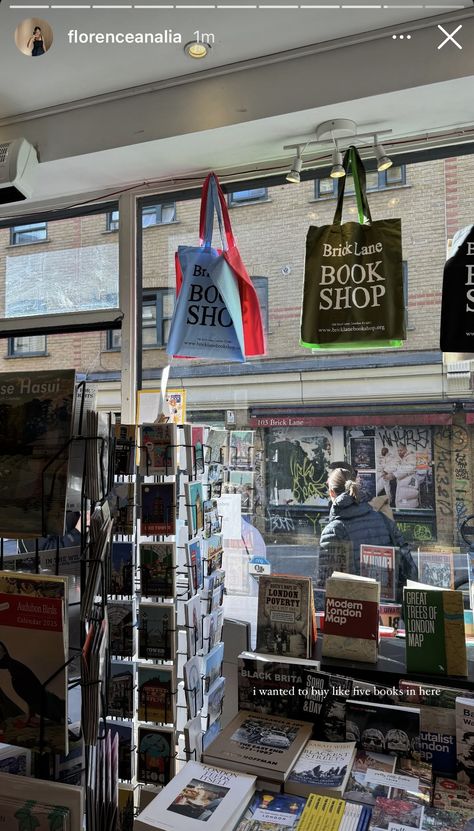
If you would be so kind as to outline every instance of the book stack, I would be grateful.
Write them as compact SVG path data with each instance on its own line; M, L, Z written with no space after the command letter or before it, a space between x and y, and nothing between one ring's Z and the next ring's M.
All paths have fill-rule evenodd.
M258 777L259 783L264 787L278 789L288 778L298 758L311 735L311 726L305 722L241 711L224 729L205 751L203 759L207 764L218 765L237 771L250 773Z
M403 593L404 615L406 635L406 662L407 672L467 676L467 663L465 637L463 596L461 592L437 587L408 580Z
M378 638L380 586L376 579L334 572L326 583L326 590L324 632L322 651L323 657L340 658L355 661L376 663L378 656Z
M341 799L310 793L298 826L298 831L312 831L312 829L328 829L328 831L366 831L372 810L366 806L347 803Z

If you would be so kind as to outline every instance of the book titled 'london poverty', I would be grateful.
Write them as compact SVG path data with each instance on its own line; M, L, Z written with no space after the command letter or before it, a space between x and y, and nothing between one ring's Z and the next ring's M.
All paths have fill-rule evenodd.
M150 831L157 828L161 831L213 831L231 831L255 790L255 777L236 773L216 767L189 761L172 780L144 810L135 820L134 831Z
M406 633L406 662L407 672L467 676L467 661L465 639L463 598L462 592L438 588L408 580L403 592L404 614Z
M287 655L298 658L310 658L312 646L312 583L311 578L276 574L260 576L259 581L257 624L257 652Z
M375 579L335 572L326 582L326 592L324 633L322 651L324 657L340 658L357 661L376 663L378 656L378 637L379 615L380 585Z

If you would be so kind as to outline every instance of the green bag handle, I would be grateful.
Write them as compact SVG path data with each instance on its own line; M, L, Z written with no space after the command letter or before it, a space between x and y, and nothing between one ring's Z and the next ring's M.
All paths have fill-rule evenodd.
M341 224L346 180L348 175L351 171L354 180L355 194L358 212L359 224L371 224L372 219L367 197L366 188L366 175L364 166L356 147L352 146L346 150L343 162L343 166L346 172L346 176L340 178L338 182L338 200L336 210L334 216L333 224Z

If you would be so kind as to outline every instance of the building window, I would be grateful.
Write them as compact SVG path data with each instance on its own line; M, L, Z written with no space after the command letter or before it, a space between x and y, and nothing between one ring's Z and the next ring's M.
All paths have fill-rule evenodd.
M257 188L231 192L228 197L229 205L233 206L243 204L253 203L266 200L268 199L268 193L267 188Z
M119 210L114 210L107 212L106 217L106 231L119 231Z
M28 357L46 354L46 336L42 335L36 335L34 336L28 336L12 337L8 339L8 355L12 357L23 356Z
M268 333L269 315L268 290L268 278L266 277L257 276L251 278L257 293L261 310L262 320L265 333Z
M166 203L146 206L142 208L142 227L143 229L157 225L168 224L176 221L176 206L175 202Z
M176 293L174 289L164 288L165 289L144 290L142 304L142 340L143 348L161 348L167 345L170 326L174 309ZM121 330L112 330L107 333L107 350L119 350L121 346Z
M395 165L387 170L381 172L373 171L366 172L366 183L367 191L379 191L401 186L406 184L406 165ZM338 179L327 178L315 179L315 198L318 199L330 198L336 196L338 192ZM354 194L355 190L352 176L348 176L345 189L346 194Z
M47 222L41 222L39 223L33 223L22 225L12 226L10 230L10 245L16 245L41 242L47 239Z

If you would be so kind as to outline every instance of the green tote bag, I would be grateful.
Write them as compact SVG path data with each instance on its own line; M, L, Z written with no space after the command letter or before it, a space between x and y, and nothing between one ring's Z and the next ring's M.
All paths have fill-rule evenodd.
M343 158L346 173L352 172L354 182L359 222L342 223L342 217L346 176L339 180L337 207L332 225L310 227L307 236L301 327L301 345L311 349L364 349L378 347L400 347L406 336L400 219L372 220L367 198L365 169L356 148L350 147Z

